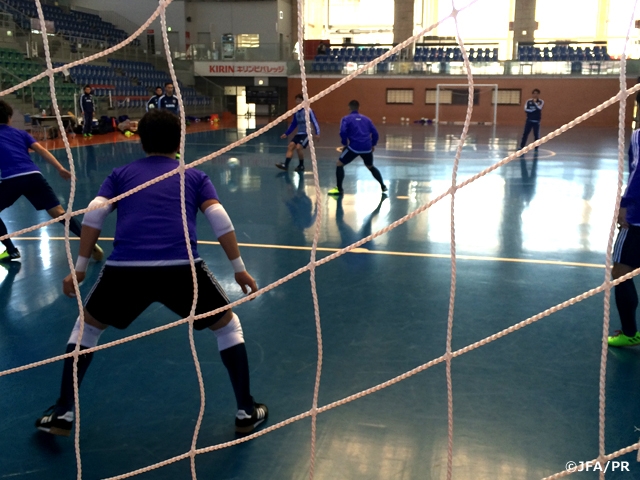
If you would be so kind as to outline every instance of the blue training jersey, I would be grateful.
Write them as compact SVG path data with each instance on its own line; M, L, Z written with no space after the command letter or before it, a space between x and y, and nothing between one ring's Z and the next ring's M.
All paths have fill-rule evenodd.
M113 251L106 263L113 265L131 266L138 265L155 266L188 263L188 254L185 241L180 203L180 176L176 174L120 200L116 204L117 219ZM116 168L105 180L99 190L98 195L110 199L178 167L178 160L160 156L153 156L140 159L122 167ZM197 250L196 217L199 208L205 201L218 198L216 191L208 176L203 172L193 168L185 170L185 194L188 230L194 259L199 258Z
M631 225L640 225L640 178L637 172L638 162L640 155L640 130L636 130L632 133L628 155L629 175L626 189L621 199L620 208L627 208L626 221Z
M310 133L307 127L306 122L305 110L301 109L295 113L291 124L285 133L285 135L291 134L297 126L297 135L307 135ZM320 128L314 113L310 108L309 112L310 120L315 130L316 135L320 135Z
M5 179L35 173L40 173L40 171L31 158L29 153L29 149L36 141L30 134L25 131L17 129L5 124L0 124L0 179Z
M525 104L524 110L525 110L527 116L527 120L531 122L540 122L541 118L541 111L544 105L544 101L539 98L537 103L533 99L529 99Z
M369 118L355 111L342 118L340 129L340 135L343 145L347 146L356 153L368 153L372 151L372 147L376 147L379 137L379 135L373 123Z
M177 97L173 96L162 95L158 100L158 108L167 110L179 116L179 105Z
M90 94L86 94L86 93L81 96L80 100L80 104L81 110L84 113L93 113L94 111L94 107L93 96Z

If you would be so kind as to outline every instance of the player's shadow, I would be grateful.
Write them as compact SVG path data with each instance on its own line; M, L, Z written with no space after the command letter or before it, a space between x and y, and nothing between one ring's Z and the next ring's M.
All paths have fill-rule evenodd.
M0 284L0 305L7 305L11 297L12 290L15 279L17 275L20 271L22 265L20 262L13 261L9 262L0 264L1 267L7 270L7 274L6 275Z
M97 166L96 151L94 145L90 145L86 147L86 157L85 162L86 174L88 178L93 179L97 171Z
M290 214L296 230L303 231L313 226L318 212L314 210L313 203L306 193L305 188L305 178L303 174L298 175L298 186L294 184L288 171L279 172L278 176L284 178L286 185L286 191L287 193L285 203Z
M374 210L365 218L359 230L352 228L344 219L343 196L338 196L337 201L335 219L341 239L341 248L344 248L372 234L372 228L373 220L377 217L384 202L387 198L387 194L382 194L378 203ZM366 255L354 254L347 254L342 257L349 263L353 265L360 265L367 263ZM357 248L375 250L375 244L372 239Z
M61 454L65 451L58 442L58 438L54 435L44 432L36 430L31 437L31 442L34 446L36 448L42 452L52 455L57 455Z
M524 154L520 159L521 177L522 181L521 186L521 195L523 202L527 205L529 204L535 195L538 160L538 151L534 151L530 169L528 169L526 156Z
M538 151L534 152L531 162L524 154L520 159L519 163L520 173L520 177L507 178L505 183L504 204L500 231L501 241L501 254L507 256L516 256L520 254L522 250L523 239L522 226L522 215L525 209L534 198L536 191L538 160Z

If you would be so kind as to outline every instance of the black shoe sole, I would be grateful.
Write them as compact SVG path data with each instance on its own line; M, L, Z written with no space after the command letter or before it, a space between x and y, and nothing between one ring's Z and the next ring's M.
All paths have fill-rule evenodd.
M44 432L54 435L59 436L69 437L71 434L71 430L62 429L57 427L52 427L48 428L38 426L40 427L37 427L38 430Z
M239 427L241 426L236 426L235 431L237 432L235 433L246 434L253 432L256 428L257 427L267 419L265 418L264 418L251 425L245 426Z

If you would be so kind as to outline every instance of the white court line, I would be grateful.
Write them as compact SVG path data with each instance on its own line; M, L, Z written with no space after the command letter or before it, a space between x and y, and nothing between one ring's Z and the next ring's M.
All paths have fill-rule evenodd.
M549 265L590 268L604 268L604 264L585 263L553 260L535 259L523 259L504 257L498 257L475 255L456 255L457 258L464 260L490 262L518 263L540 265ZM425 258L450 259L450 254L423 253L421 252L409 252L378 250L370 250L363 247L353 249L348 253L395 256ZM238 242L239 247L285 250L311 251L312 246L302 246L271 244L249 243L244 243ZM22 241L42 241L43 237L14 237L13 240ZM325 247L317 247L317 251L334 253L342 250L341 248ZM198 240L198 245L220 245L217 241ZM47 237L51 241L64 241L64 237ZM114 237L100 237L99 241L113 241ZM80 238L70 238L71 241L78 241Z

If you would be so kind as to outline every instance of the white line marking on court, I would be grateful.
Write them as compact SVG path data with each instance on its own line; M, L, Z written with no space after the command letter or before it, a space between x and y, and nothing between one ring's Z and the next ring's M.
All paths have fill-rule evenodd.
M481 261L488 262L492 261L497 262L533 264L538 265L550 265L591 268L604 268L605 264L598 264L552 260L534 259L522 259L502 257L497 257L470 255L459 255L455 257L462 260ZM448 254L443 254L412 252L396 252L398 251L371 250L362 247L358 247L347 253L381 255L426 258L449 259L452 257ZM287 250L312 251L310 246L299 246L285 245L244 243L238 242L239 247ZM317 251L334 253L342 250L341 248L321 247L317 247ZM43 241L42 237L14 237L13 240L38 241ZM200 245L219 245L219 242L213 241L200 240L196 243ZM48 240L53 241L64 241L64 237L49 237ZM99 241L113 241L114 237L100 237ZM80 238L70 238L71 241L78 241Z

